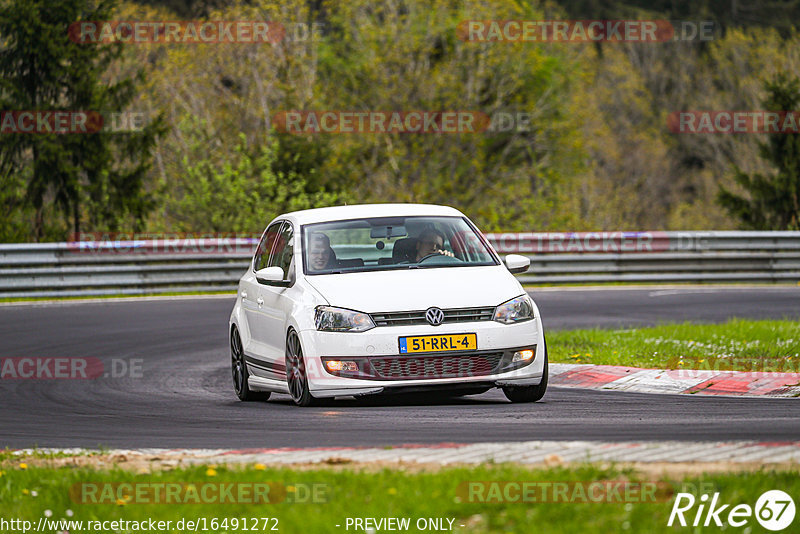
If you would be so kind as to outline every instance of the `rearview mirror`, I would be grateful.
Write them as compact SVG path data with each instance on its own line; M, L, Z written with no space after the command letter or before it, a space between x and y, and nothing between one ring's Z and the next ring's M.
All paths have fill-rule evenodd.
M505 264L508 270L513 274L518 274L526 272L530 266L530 259L524 256L515 254L510 254L505 256Z
M397 237L403 237L407 235L407 231L405 226L401 224L402 225L397 225L373 226L370 231L370 237L374 239L389 239Z
M289 282L283 279L284 274L282 268L277 266L270 267L266 267L255 272L256 279L259 283L267 285L288 286Z

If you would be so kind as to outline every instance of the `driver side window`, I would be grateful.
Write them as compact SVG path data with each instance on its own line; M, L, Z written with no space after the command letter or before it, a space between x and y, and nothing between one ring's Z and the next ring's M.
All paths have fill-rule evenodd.
M279 221L269 226L261 240L256 251L253 262L253 268L255 271L265 268L269 265L269 260L271 255L275 249L276 240L283 222Z
M282 268L284 274L282 279L289 280L289 272L293 256L294 247L293 246L293 230L291 224L286 222L281 229L275 243L269 264L270 267L277 266Z

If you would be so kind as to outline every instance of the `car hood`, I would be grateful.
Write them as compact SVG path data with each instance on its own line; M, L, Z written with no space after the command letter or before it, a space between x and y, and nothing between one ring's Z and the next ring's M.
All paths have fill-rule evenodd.
M331 305L370 313L379 312L424 310L430 307L450 308L496 306L524 292L516 279L502 266L430 268L394 270L309 276L305 278Z

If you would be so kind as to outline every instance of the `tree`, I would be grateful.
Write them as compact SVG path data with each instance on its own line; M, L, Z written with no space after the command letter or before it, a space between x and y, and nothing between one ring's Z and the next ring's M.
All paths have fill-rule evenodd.
M272 139L265 143L249 145L245 134L241 133L233 146L233 154L226 152L224 158L217 158L218 144L211 138L206 124L198 124L196 118L186 117L178 126L190 147L182 162L182 171L172 189L176 197L165 199L165 208L170 214L175 229L183 231L260 232L273 217L285 212L333 205L347 199L343 196L314 185L316 169L298 172L289 164L277 165L278 139Z
M490 128L482 131L441 134L362 132L358 134L315 134L329 144L333 156L322 163L320 174L358 178L349 190L361 202L426 202L452 205L467 212L484 231L539 229L576 225L576 210L566 209L582 163L578 127L567 114L566 99L572 84L580 81L572 49L537 43L484 43L464 41L457 28L463 20L540 20L546 17L542 9L527 2L482 1L454 3L446 0L405 2L353 0L326 4L327 27L319 46L317 76L313 87L316 98L306 109L375 111L477 111L494 121ZM502 129L497 118L506 116L508 126Z
M35 212L32 237L41 240L46 223L53 227L53 221L45 221L45 214L60 212L73 231L79 232L85 219L92 229L116 229L129 221L137 231L153 204L144 187L154 140L165 131L160 115L139 130L120 133L105 129L96 133L7 133L0 136L0 183L12 183L12 176L26 176L26 202ZM122 43L102 44L76 42L70 39L69 28L72 22L109 20L112 16L114 0L65 0L55 3L48 0L9 0L0 4L0 33L3 43L0 53L0 109L7 111L87 111L100 113L107 122L112 113L125 111L135 95L135 78L104 79L105 72L121 55ZM48 202L53 202L56 210L44 210Z
M745 228L757 230L800 230L800 133L770 133L767 142L759 143L759 154L762 159L772 164L778 170L773 176L759 173L747 174L736 167L734 179L737 184L747 192L748 196L741 196L721 186L718 198L720 204L733 216L739 219ZM774 81L764 84L768 95L764 102L764 109L771 111L796 111L800 102L800 78L790 78L784 74L779 74Z

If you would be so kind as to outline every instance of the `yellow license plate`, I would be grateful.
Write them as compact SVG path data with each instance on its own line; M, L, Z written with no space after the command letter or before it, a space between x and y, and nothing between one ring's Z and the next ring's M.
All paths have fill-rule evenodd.
M473 333L457 334L436 335L405 337L399 337L399 348L401 354L425 352L441 352L452 351L477 350L477 335Z

